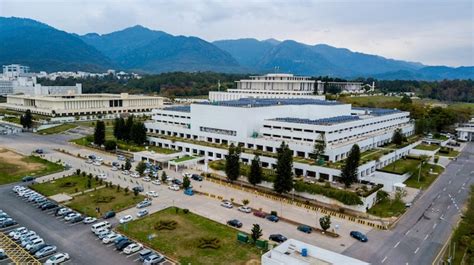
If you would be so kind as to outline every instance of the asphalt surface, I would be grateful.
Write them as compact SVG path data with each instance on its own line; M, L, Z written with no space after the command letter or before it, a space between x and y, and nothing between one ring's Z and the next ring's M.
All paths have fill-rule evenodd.
M388 231L371 230L368 234L369 242L365 243L358 242L347 249L343 254L375 264L431 264L455 227L460 217L462 207L468 198L470 185L474 184L474 143L469 143L458 158L449 164L443 174L441 174L428 190L415 202L413 207L409 209L392 230Z
M1 231L6 231L23 226L34 231L44 239L47 244L51 244L57 246L57 251L69 253L71 259L66 264L112 264L116 265L127 264L139 264L138 260L138 252L128 257L115 250L113 244L105 245L90 231L91 225L86 225L82 223L71 224L66 222L58 217L54 216L54 210L46 211L42 211L30 203L17 196L11 189L13 184L9 185L4 185L0 187L0 208L6 212L19 223L17 225ZM8 263L8 260L0 262L0 264ZM43 263L46 259L40 259Z

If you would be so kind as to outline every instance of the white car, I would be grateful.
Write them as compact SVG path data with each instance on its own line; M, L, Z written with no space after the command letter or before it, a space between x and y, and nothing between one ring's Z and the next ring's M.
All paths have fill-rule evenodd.
M153 180L151 183L155 185L161 185L161 181L159 180Z
M143 245L138 243L133 243L129 245L123 250L124 253L128 255L129 254L135 253L136 252L142 249L143 247Z
M88 224L93 223L98 219L94 217L86 217L83 221L84 224Z
M145 195L152 197L158 197L158 193L155 191L149 191L145 193L147 194Z
M110 234L109 234L102 239L102 243L104 244L108 244L112 242L116 239L121 236L120 234L112 233Z
M232 203L228 201L225 201L221 203L221 207L222 206L226 208L230 208L228 209L233 208L233 204Z
M131 215L127 215L123 217L119 220L120 225L121 224L123 224L129 222L133 220L133 216Z
M180 187L178 185L174 184L169 186L168 185L168 189L176 191L179 191L180 189Z
M113 171L117 171L119 169L115 166L112 166L111 170Z
M28 229L24 227L21 227L17 228L9 232L8 236L10 237L14 237L15 235L15 234L24 232L28 231Z
M102 163L98 161L94 161L93 164L93 165L97 166L101 166L102 164Z
M127 170L123 170L122 173L124 175L128 175L131 173Z
M181 175L184 177L186 177L191 178L192 174L187 172L185 172Z
M143 209L141 210L137 213L137 217L143 217L149 214L148 210L147 209Z
M98 176L99 179L107 179L107 175L104 173L100 173Z
M251 213L252 211L252 209L250 207L246 206L241 206L237 209L240 211L246 213Z
M92 164L94 161L90 159L89 159L85 161L85 163L90 164Z
M70 259L70 258L68 253L57 253L49 258L45 263L46 264L59 264L64 262Z
M131 174L130 172L130 177L135 178L140 178L140 175L136 172L132 172Z
M73 212L73 213L68 214L64 219L66 220L64 221L69 221L75 218L76 217L80 216L80 214L78 213Z
M143 178L143 181L148 182L152 181L151 180L151 178L150 177L147 177Z
M103 158L102 158L98 156L94 159L96 160L94 161L103 162Z

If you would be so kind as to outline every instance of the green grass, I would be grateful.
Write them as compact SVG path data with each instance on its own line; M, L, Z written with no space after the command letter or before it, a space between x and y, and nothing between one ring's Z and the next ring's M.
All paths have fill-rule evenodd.
M0 185L15 182L21 181L24 176L29 176L38 177L62 171L64 170L64 166L49 161L36 156L29 156L21 158L21 161L28 163L35 164L40 164L40 168L33 170L28 170L21 166L17 164L11 163L4 161L0 161Z
M401 98L400 97L392 96L363 96L361 97L342 97L341 96L340 101L353 104L355 106L379 107L381 103L399 103Z
M244 244L237 242L237 230L193 213L184 214L182 209L177 214L175 208L168 208L142 219L130 222L126 226L119 226L118 230L122 233L149 245L154 249L176 260L182 264L221 264L226 265L241 264L245 264L250 260L256 260L260 261L260 250L249 244ZM216 238L219 240L218 249L206 248L198 248L200 238ZM159 230L154 229L155 224L160 220L165 221L174 221L178 223L174 230ZM150 234L156 235L153 239L147 240Z
M172 160L170 161L178 163L190 160L197 158L193 156L189 156L188 155L175 159Z
M444 171L443 167L442 167L438 165L424 164L422 167L420 176L420 180L418 183L418 176L420 172L420 171L416 169L412 172L412 176L404 182L407 186L408 187L419 189L421 188L424 189L428 188L440 174ZM430 169L432 173L438 173L436 174L430 174Z
M274 170L266 168L262 168L262 177L264 181L272 182L276 179L276 174ZM224 171L225 171L225 160L221 159L223 160L219 160L211 161L209 163L209 167L215 170ZM250 171L250 166L242 163L240 163L240 168L241 172L240 172L242 176L247 176L249 171Z
M77 127L77 125L70 123L66 123L58 126L53 127L38 131L39 134L56 134L61 133L66 131Z
M8 117L4 117L3 120L9 122L13 123L20 124L20 118L18 117L14 117L10 116Z
M383 218L386 217L398 216L404 213L406 209L405 205L402 200L398 200L387 198L383 200L374 205L373 207L369 209L368 213L374 215L378 216Z
M131 190L126 195L123 187L119 192L118 192L115 186L111 188L109 187L100 189L77 196L68 204L68 208L69 207L89 216L95 216L97 217L101 215L95 211L96 207L100 207L101 214L111 210L118 212L134 206L139 202L143 200L145 197L141 195L135 196Z
M433 151L438 149L441 147L437 145L421 144L420 144L414 147L414 149L429 151Z
M450 149L448 153L443 153L439 151L435 154L439 156L452 157L457 157L460 153L459 151L451 150Z
M402 158L388 165L381 169L379 170L385 172L399 174L401 175L409 172L413 172L419 165L421 161L420 160L412 159L409 158L405 159Z
M83 191L89 189L87 186L88 181L88 177L79 175L73 175L67 177L61 178L54 180L48 182L35 184L30 186L33 189L42 194L46 196L50 196L55 195L61 193L72 194ZM91 178L91 188L96 188L94 187L100 186L100 182L95 180L95 178Z

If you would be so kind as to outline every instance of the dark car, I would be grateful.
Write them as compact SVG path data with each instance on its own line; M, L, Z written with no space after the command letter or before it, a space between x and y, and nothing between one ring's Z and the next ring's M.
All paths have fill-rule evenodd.
M29 182L34 180L34 177L30 176L26 176L22 178L22 182Z
M368 240L367 236L362 233L358 231L351 231L350 234L350 236L362 242L367 242Z
M172 183L177 185L180 186L183 184L182 181L181 181L178 179L174 179L173 178Z
M139 252L139 260L142 262L149 256L155 253L152 250L148 249L144 249Z
M50 201L46 199L46 200L38 202L37 207L41 209L43 206L51 203L51 201Z
M119 167L120 165L118 162L114 161L113 163L112 161L112 166Z
M191 179L195 180L196 181L203 181L203 177L197 174L192 174Z
M116 246L116 250L121 251L129 245L133 243L133 241L126 239L127 240L123 240L119 242Z
M308 234L312 232L312 228L310 226L304 225L299 225L297 228L298 230Z
M7 256L3 250L1 250L0 253L0 260L2 260L6 258L7 258Z
M82 215L74 217L71 221L71 223L75 223L80 222L84 220L84 217Z
M103 217L104 219L108 219L114 217L115 217L116 213L113 211L109 211L105 213Z
M275 242L281 243L287 240L288 239L284 236L280 234L273 234L269 236L269 240L271 240Z
M36 149L34 152L38 154L43 154L44 152L44 150L42 149Z
M255 211L253 214L258 217L264 218L268 215L264 213L265 212L259 211Z
M124 240L128 240L128 238L124 236L121 236L117 238L114 240L114 245L115 245L117 246L120 242Z
M233 219L228 221L227 220L227 224L234 227L240 228L242 227L242 223L238 220L237 219Z
M4 222L0 223L0 228L4 228L12 226L17 224L17 222L13 220L5 220L7 221L2 221Z
M29 251L30 254L34 254L43 248L47 246L51 246L49 245L45 244L42 244L38 245L34 247L32 247Z
M279 217L275 215L267 215L265 218L270 221L274 222L278 222L279 221Z
M47 203L49 204L42 205L41 210L42 210L45 211L43 210L53 209L57 207L58 207L58 205L54 203Z
M89 155L88 158L92 160L95 160L96 158L96 156L94 155Z
M137 186L132 188L133 191L142 192L144 191L144 188L140 186Z

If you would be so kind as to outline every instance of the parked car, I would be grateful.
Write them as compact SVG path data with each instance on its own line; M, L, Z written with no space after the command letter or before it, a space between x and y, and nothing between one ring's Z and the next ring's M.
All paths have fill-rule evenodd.
M226 208L233 208L233 206L232 202L228 201L224 201L221 203L221 207L222 206Z
M56 213L58 214L56 215L62 216L67 215L73 212L71 209L67 208L60 208Z
M119 234L113 233L111 233L109 234L102 239L102 243L107 244L111 243L112 242L118 238L122 236Z
M147 182L151 182L151 178L149 177L145 177L144 176L143 181Z
M197 174L192 174L191 179L195 180L196 181L203 181L203 177Z
M117 158L119 161L124 161L125 160L125 156L121 155L118 155Z
M38 154L43 154L44 152L44 150L42 149L36 149L34 152Z
M246 213L251 213L252 211L252 209L250 207L246 206L241 206L237 209L240 211Z
M41 258L52 254L56 252L56 246L47 246L43 248L35 253L35 257L37 258Z
M152 250L148 249L144 249L139 252L139 260L142 262L149 256L155 253Z
M128 170L123 170L122 173L124 175L129 175L130 174Z
M121 224L123 224L129 222L133 220L133 216L131 215L127 215L123 217L119 220L120 225Z
M173 185L168 186L168 189L175 191L179 191L180 189L181 188L177 185L175 184L171 184Z
M127 239L125 240L121 240L116 246L116 250L121 251L129 245L133 243L133 241Z
M29 182L34 180L34 177L30 176L26 176L22 178L22 182Z
M240 228L242 227L242 223L238 220L237 219L233 219L228 221L227 220L227 224L234 227Z
M57 253L46 260L45 264L49 264L53 265L60 264L70 259L69 254L67 253Z
M89 155L88 154L88 159L95 160L96 158L97 157L93 154Z
M136 172L132 172L131 174L130 172L130 177L135 178L140 178L140 175Z
M145 193L147 194L145 195L152 197L158 197L158 193L155 191L149 191Z
M155 254L150 255L144 259L144 260L143 264L145 265L158 264L164 261L165 260L164 256L158 253L153 253Z
M362 242L367 242L368 240L367 236L362 233L358 231L351 231L350 234L350 236Z
M137 217L141 217L145 216L149 214L148 210L144 209L140 210L137 214Z
M109 211L105 213L103 217L104 219L108 219L114 217L115 217L116 213L113 211Z
M70 221L74 218L78 216L80 216L80 214L78 213L72 212L74 213L71 213L64 217L65 221Z
M265 218L267 214L261 211L255 211L253 214L258 217Z
M6 258L7 258L7 256L4 250L2 249L0 249L0 260L2 260Z
M159 180L153 180L151 183L155 185L161 185L161 181Z
M4 228L12 226L17 224L18 223L14 220L7 220L0 223L0 228Z
M151 205L152 204L151 200L146 200L142 201L135 206L140 209L141 208L147 207Z
M49 245L42 243L44 244L41 244L31 248L28 252L31 254L34 254L43 248Z
M82 215L78 215L71 219L71 223L77 223L83 221L85 219Z
M55 203L49 202L45 204L44 203L41 207L41 210L44 210L42 211L46 210L53 209L59 206Z
M86 224L94 223L97 219L98 218L92 217L86 217L85 219L84 217L83 223Z
M132 190L134 191L143 192L144 190L145 189L141 186L135 186L137 187L133 187Z
M280 234L272 234L269 236L269 240L271 240L275 242L281 243L287 240L288 239L284 236Z
M14 229L9 232L8 236L12 238L12 236L13 238L15 234L25 232L23 231L28 231L28 229L24 227L20 227L15 229Z
M172 181L172 185L173 184L180 186L183 184L181 180L177 179L173 179Z
M94 161L93 164L95 166L101 166L102 164L102 162L98 161Z
M296 229L300 231L308 234L312 232L312 228L310 226L306 225L300 225L297 227L298 228Z
M129 245L123 249L124 254L126 254L128 255L136 252L141 250L143 247L143 245L138 243L133 243Z
M96 236L101 240L107 236L108 235L112 233L113 233L113 232L107 229L103 229L105 230L101 230L99 234Z
M266 219L273 222L277 222L279 221L279 217L275 215L268 215L267 214Z
M115 243L113 244L117 246L121 241L128 240L128 238L122 235L118 237L113 241Z
M113 161L112 164L112 166L119 167L120 167L120 166L119 162L115 161Z

